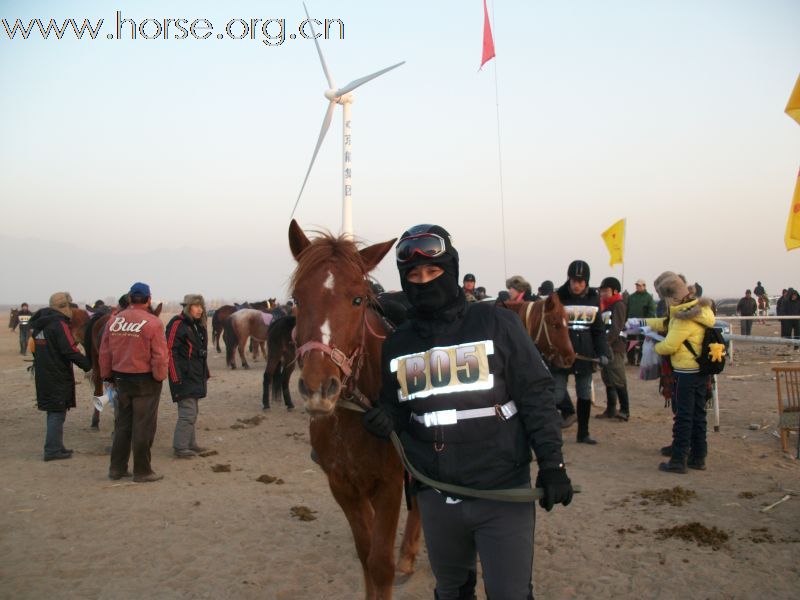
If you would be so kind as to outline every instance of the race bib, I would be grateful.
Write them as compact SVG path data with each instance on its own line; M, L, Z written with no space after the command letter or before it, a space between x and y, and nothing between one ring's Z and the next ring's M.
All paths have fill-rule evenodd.
M395 373L399 384L398 396L400 401L407 401L432 395L475 390L487 390L493 387L493 377L489 367L488 356L494 353L493 344L491 340L471 342L453 346L433 348L425 352L403 356L390 360L390 371Z
M588 329L591 324L595 321L597 314L599 310L597 306L570 305L565 307L568 318L568 324L571 329Z
M19 315L18 318L18 323L21 325L27 325L31 318L31 315Z

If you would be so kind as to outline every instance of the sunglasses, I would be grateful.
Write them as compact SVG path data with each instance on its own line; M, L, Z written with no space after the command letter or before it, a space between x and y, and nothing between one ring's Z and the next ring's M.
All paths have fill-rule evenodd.
M424 233L405 238L399 242L396 248L396 258L398 263L406 263L410 261L417 255L427 258L435 258L442 255L446 252L446 246L445 241L441 236L430 233Z

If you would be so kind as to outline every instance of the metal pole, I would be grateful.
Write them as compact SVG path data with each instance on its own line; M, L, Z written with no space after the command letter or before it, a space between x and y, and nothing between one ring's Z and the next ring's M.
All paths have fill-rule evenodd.
M352 207L352 156L351 133L351 106L353 99L352 94L347 94L338 99L343 108L343 186L342 191L343 195L342 208L342 234L352 240L353 234Z

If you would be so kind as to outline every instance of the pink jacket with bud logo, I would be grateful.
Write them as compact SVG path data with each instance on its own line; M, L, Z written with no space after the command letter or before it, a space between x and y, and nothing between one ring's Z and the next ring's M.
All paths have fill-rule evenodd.
M105 380L111 377L113 372L127 374L138 374L151 373L153 378L158 381L163 381L167 377L168 353L163 324L159 317L149 312L141 305L134 305L111 316L105 328L101 343L99 360L101 376Z

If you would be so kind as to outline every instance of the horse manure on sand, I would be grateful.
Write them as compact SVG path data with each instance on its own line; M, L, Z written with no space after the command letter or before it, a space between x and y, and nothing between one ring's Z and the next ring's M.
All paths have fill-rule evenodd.
M216 464L211 467L211 470L216 473L225 472L231 472L231 465L229 464Z
M657 505L669 504L678 507L688 503L693 499L697 497L696 493L692 490L687 489L677 486L670 489L668 488L649 490L643 490L637 493L641 498L647 501L652 502Z
M312 511L307 507L303 506L300 505L291 507L290 511L292 516L302 521L312 521L318 518L313 515L318 511Z
M266 484L274 483L277 485L281 485L285 483L282 479L267 474L263 474L256 479L256 481Z
M729 537L728 533L713 526L709 528L698 522L691 522L686 524L667 528L661 528L654 531L658 540L665 540L669 538L676 538L686 541L692 541L701 546L709 546L714 550L718 550L728 541Z

